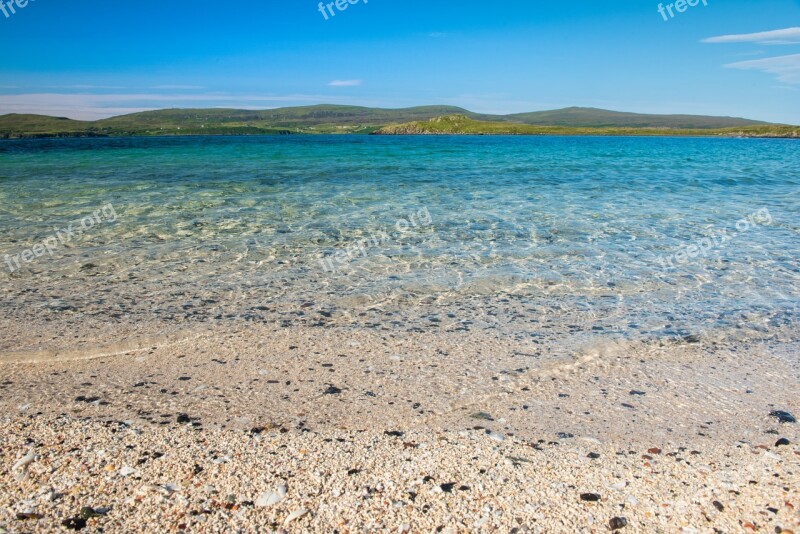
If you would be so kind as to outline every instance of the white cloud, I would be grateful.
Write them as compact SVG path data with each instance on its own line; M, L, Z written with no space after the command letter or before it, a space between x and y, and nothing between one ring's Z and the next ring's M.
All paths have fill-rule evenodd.
M158 85L150 88L157 90L197 90L204 89L204 86L184 85Z
M702 42L709 43L746 43L753 42L766 45L777 45L800 44L800 27L793 27L784 29L762 32L746 34L737 34L720 36L703 39Z
M329 81L328 86L335 87L346 87L359 86L363 84L362 80L334 80L330 82Z
M762 71L776 76L779 81L788 84L800 84L800 54L790 55L738 62L725 65L725 67L737 69Z

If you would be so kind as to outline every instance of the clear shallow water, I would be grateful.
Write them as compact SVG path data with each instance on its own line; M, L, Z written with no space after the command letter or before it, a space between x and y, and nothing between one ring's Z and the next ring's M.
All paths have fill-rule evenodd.
M30 337L0 333L0 350L16 350L50 337L57 344L87 328L148 324L148 330L179 325L248 321L319 326L348 325L395 330L491 330L552 345L568 345L600 337L649 338L699 336L705 340L794 339L800 305L800 143L788 140L513 137L357 137L317 136L7 141L0 144L0 287L4 318L30 327ZM65 244L63 229L104 207L90 227ZM35 245L44 243L52 249L35 258Z

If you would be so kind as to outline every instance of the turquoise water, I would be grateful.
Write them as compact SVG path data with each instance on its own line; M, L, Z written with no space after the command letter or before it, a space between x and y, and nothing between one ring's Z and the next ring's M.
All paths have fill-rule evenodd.
M694 336L713 341L795 337L800 307L800 145L794 140L553 137L418 137L292 136L262 137L31 140L0 142L0 286L4 318L32 325L32 332L115 324L204 324L210 322L266 322L278 325L345 326L404 330L439 329L450 332L485 329L547 343L580 337L679 338ZM26 344L0 333L4 349Z

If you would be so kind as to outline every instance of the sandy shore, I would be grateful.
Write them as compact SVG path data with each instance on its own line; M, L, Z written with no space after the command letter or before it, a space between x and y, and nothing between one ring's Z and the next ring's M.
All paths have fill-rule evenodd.
M134 350L102 348L58 355L13 355L0 364L0 449L0 528L10 532L51 531L67 524L105 532L223 531L354 532L605 532L615 527L632 532L795 532L800 530L800 439L797 424L779 422L775 412L800 413L798 350L795 344L758 343L729 347L689 342L597 342L565 358L536 345L482 333L417 333L356 329L272 328L252 325L244 329L205 328Z

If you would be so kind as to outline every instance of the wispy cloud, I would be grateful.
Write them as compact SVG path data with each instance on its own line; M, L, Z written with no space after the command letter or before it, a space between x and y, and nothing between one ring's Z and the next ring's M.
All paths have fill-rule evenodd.
M79 84L74 84L72 85L66 85L50 86L50 88L55 89L64 89L87 90L121 90L127 88L123 86L101 85Z
M748 43L752 42L767 45L779 45L800 44L800 27L792 27L784 29L763 32L744 34L736 34L713 37L701 40L705 43Z
M725 67L730 68L746 70L755 70L764 72L775 75L779 81L788 84L800 84L800 54L790 55L768 58L738 62L725 65Z
M328 86L335 87L343 87L362 86L363 81L359 79L354 80L334 80L328 83Z
M206 88L202 86L188 85L158 85L156 86L152 86L151 89L160 90L198 90Z

